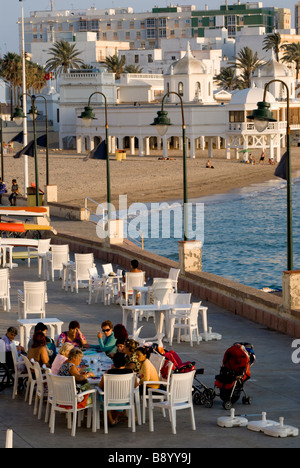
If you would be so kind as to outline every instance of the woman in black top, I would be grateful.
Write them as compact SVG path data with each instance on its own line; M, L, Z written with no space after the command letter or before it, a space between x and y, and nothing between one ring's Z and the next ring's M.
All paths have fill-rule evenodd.
M106 372L108 374L121 375L128 374L132 374L134 370L126 368L125 369L126 361L126 355L123 353L118 352L114 354L113 359L113 367ZM117 411L108 411L108 419L111 426L118 424L120 415L124 412ZM99 388L103 390L104 388L104 378L103 376L99 384ZM137 387L137 380L135 383L135 387Z

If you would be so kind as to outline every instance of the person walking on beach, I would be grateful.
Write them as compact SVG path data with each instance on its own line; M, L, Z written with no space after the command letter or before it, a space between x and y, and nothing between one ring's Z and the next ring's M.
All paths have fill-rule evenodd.
M259 164L263 164L264 166L265 160L265 153L263 150L261 155Z
M9 197L10 205L12 206L16 206L16 199L19 192L19 189L16 178L15 180L14 178L12 181L11 193L12 192L10 196Z

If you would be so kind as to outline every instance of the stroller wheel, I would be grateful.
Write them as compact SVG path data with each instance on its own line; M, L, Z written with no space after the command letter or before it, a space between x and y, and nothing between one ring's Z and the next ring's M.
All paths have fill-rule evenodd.
M251 405L252 403L252 397L244 397L242 398L242 402L244 405L248 405L246 404Z
M195 391L194 395L193 396L193 403L196 405L200 405L204 404L202 402L202 397L201 399L202 395L199 393L201 392Z
M213 406L213 400L211 400L207 399L204 404L205 408L212 408Z
M223 408L226 410L231 410L233 406L233 405L231 401L227 401L223 403Z

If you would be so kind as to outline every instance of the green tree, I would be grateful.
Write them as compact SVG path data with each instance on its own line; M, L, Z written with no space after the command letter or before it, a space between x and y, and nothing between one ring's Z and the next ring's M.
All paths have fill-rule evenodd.
M105 61L106 67L107 65L107 70L112 73L115 73L115 77L117 80L120 79L121 74L124 72L124 68L126 61L126 60L123 56L120 60L117 54L115 54L115 55L107 57Z
M229 67L225 68L222 68L219 74L215 76L214 80L217 84L219 86L226 90L231 91L237 89L242 89L243 85L239 79L235 76L235 72L233 68Z
M254 71L265 63L264 61L259 59L257 52L253 53L253 51L248 47L244 47L240 51L236 57L234 57L235 62L230 62L233 68L240 70L242 71L239 77L243 85L243 88L251 88L251 76Z
M142 68L138 65L129 65L124 68L125 73L134 74L141 74L143 72L143 68Z
M264 45L263 50L274 50L276 58L278 62L280 61L279 56L279 52L284 49L284 44L285 44L282 40L280 33L276 32L271 34L267 35L263 42Z
M71 44L67 41L61 40L54 43L54 46L50 48L49 55L53 56L46 62L46 71L50 72L55 70L57 74L66 73L70 69L80 68L85 65L84 61L78 57L82 53L76 49L76 44Z
M16 106L18 103L18 96L22 94L22 84L23 80L22 67L22 56L8 52L0 61L0 75L9 86L11 89L12 101ZM26 76L26 85L27 91L33 90L33 92L37 91L40 92L45 87L46 83L44 76L45 72L44 68L37 64L29 60L25 60Z
M296 67L296 80L298 80L300 68L300 43L292 43L284 45L284 49L285 51L283 57L283 62L290 63L294 63Z

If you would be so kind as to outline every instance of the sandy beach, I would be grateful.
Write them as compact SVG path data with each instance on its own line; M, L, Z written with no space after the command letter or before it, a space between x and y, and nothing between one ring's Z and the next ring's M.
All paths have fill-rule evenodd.
M183 160L179 153L170 152L169 157L175 158L168 160L159 160L159 153L147 157L129 156L123 161L116 161L114 156L110 156L111 186L112 201L118 210L119 195L126 194L128 198L128 203L138 202L142 203L177 200L183 198ZM234 159L226 160L224 150L214 150L214 157L211 161L215 169L205 169L208 156L207 151L199 151L194 159L187 159L188 181L188 198L195 198L228 192L232 190L275 179L274 173L275 167L266 162L265 165L254 165L244 164L239 160ZM58 151L50 151L50 185L58 185L58 202L80 206L84 206L84 200L86 196L100 203L106 202L106 162L92 159L86 161L84 155L79 155L74 152ZM14 160L13 155L4 155L4 167L5 181L9 190L12 178L17 178L21 190L24 194L24 163L23 158ZM38 157L39 161L39 186L44 189L45 181L45 153L40 152ZM294 176L300 169L300 148L292 147L292 168ZM29 177L29 183L35 181L34 158L28 157ZM258 162L260 153L253 152L254 156Z

